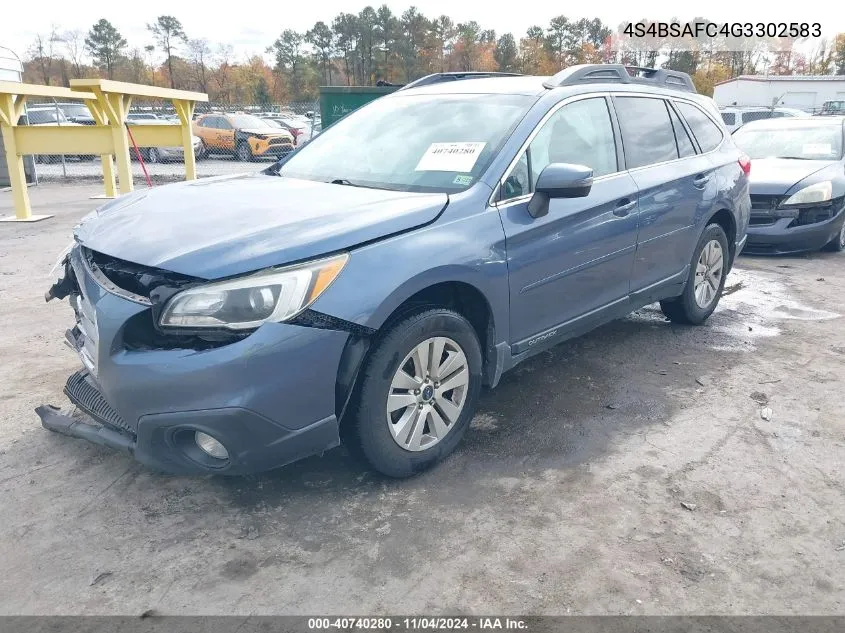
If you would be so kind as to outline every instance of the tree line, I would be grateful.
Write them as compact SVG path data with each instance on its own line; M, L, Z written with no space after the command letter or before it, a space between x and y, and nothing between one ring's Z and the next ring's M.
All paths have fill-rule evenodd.
M725 50L724 42L715 40L694 50L674 49L676 42L652 40L648 42L613 38L616 31L599 19L571 19L563 15L553 17L547 24L531 26L519 39L511 33L498 34L474 21L455 23L449 16L427 17L413 6L398 15L384 5L364 8L358 13L340 13L328 22L318 21L305 32L285 28L266 49L264 54L238 59L232 46L189 35L178 18L163 14L147 25L150 40L142 46L131 46L115 26L104 17L86 30L51 31L37 36L25 56L25 81L53 85L68 85L71 78L96 75L108 78L206 92L214 103L268 103L316 99L320 85L372 85L378 82L401 84L433 72L482 70L548 75L575 63L619 62L648 67L660 66L690 73L700 92L711 95L714 83L742 74L845 74L845 33L816 42L814 50L790 46L777 48L765 40L749 40L743 50ZM697 17L694 22L710 22Z

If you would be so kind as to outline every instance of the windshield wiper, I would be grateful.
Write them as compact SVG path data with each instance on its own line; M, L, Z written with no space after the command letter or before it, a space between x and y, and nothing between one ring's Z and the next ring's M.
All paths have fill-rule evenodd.
M331 184L343 185L347 186L360 187L364 187L364 185L357 184L350 181L347 179L340 178L328 181Z
M778 156L774 158L780 159L784 159L805 160L820 160L816 158L812 158L801 156Z

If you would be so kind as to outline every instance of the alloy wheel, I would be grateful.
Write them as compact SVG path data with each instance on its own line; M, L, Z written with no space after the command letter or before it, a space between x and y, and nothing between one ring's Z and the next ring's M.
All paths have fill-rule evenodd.
M469 377L469 366L465 353L455 341L446 337L433 337L423 341L413 348L399 366L391 382L386 407L387 422L393 439L401 448L411 451L422 451L430 448L442 440L455 426L464 407L468 391Z
M711 240L704 245L696 266L694 285L694 295L696 303L701 309L708 309L717 296L724 272L724 261L722 245L716 240Z

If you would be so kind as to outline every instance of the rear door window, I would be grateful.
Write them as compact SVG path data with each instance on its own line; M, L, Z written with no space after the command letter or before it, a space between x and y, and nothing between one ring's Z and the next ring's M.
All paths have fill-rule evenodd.
M693 144L684 126L671 106L667 102L667 106L674 131L679 155L682 158L694 155L696 152Z
M723 138L723 133L719 126L698 107L688 103L677 101L676 104L678 110L690 128L700 147L702 152L708 152L713 150L720 144Z
M677 159L679 155L674 132L664 99L640 97L614 97L614 102L620 126L627 167L631 169Z

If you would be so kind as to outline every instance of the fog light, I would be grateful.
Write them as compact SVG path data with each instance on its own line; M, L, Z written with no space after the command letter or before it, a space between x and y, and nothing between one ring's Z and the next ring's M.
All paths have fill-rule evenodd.
M195 441L199 448L208 455L216 459L225 460L229 457L227 449L217 440L213 437L203 432L197 431L195 434Z

